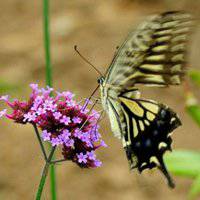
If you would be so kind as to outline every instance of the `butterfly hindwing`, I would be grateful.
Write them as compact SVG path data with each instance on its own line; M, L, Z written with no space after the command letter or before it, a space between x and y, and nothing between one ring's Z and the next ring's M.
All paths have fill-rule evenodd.
M175 12L168 12L153 16L140 25L137 29L130 34L127 39L119 49L110 66L107 72L106 79L105 81L110 84L120 86L124 88L132 87L136 84L144 84L150 86L157 86L161 87L171 85L179 85L184 74L186 61L185 60L186 49L189 34L193 25L193 20L190 14L183 12L173 11Z
M171 150L171 144L172 140L170 134L174 129L181 125L181 123L178 117L171 109L164 105L151 100L135 99L131 99L124 96L119 97L121 105L124 116L127 129L123 138L123 143L131 168L137 167L140 172L146 169L150 169L154 167L158 167L164 174L167 177L169 185L172 187L174 186L172 181L169 175L163 162L163 155L166 150Z

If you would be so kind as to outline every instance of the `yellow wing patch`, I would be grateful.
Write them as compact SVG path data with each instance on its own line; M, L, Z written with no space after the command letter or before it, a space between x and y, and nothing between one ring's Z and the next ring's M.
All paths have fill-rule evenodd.
M133 125L133 133L135 138L137 136L139 131L138 132L136 121L133 117L132 119Z
M127 99L127 98L120 97L119 99L131 110L134 114L140 117L143 117L144 113L144 110L138 105L139 104L135 102L135 101Z
M157 114L159 110L159 109L158 105L154 104L150 102L141 102L141 104L145 109L149 110L154 113Z
M144 131L145 127L143 121L139 120L139 124L141 131Z
M153 121L154 120L156 116L148 111L147 114L147 118L149 121Z

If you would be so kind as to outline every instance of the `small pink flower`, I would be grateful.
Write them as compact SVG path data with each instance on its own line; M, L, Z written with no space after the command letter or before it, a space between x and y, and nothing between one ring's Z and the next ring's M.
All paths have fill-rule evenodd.
M80 129L76 129L74 132L74 136L80 139L81 139L83 133L82 132Z
M99 160L95 160L94 165L95 163L95 167L100 167L102 164L103 163Z
M50 141L51 134L48 132L46 131L48 130L43 130L42 133L42 137L44 141Z
M27 122L32 122L36 119L36 115L37 114L33 113L28 112L30 113L25 113L24 116L23 122L24 120L24 122L29 121Z
M74 140L72 139L70 139L64 142L64 144L68 147L72 147L74 144Z
M41 115L46 113L46 110L44 108L40 107L39 107L36 112L37 115Z
M53 115L56 120L59 120L61 118L62 114L59 112L54 112Z
M75 123L80 124L82 121L82 119L78 117L74 117L72 120L74 124Z
M90 151L92 152L87 152L88 159L93 160L97 159L96 158L96 154L95 156L94 151Z
M65 124L66 125L67 125L71 122L70 117L63 116L60 120L60 122Z
M0 118L6 115L7 111L7 109L3 109L5 110L0 111Z
M104 147L108 147L108 146L102 139L100 145L100 146Z
M79 164L80 163L87 163L87 158L86 160L87 156L88 155L85 155L82 153L78 154L77 155Z
M75 96L74 95L72 92L68 91L64 92L62 92L62 94L65 98L69 99L71 99Z
M53 138L49 141L51 141L52 146L57 146L63 143L62 142L59 138Z
M0 99L1 100L5 101L6 103L8 101L9 97L8 95L3 95L5 96L1 96Z
M32 89L33 90L38 90L38 84L31 83L30 86Z

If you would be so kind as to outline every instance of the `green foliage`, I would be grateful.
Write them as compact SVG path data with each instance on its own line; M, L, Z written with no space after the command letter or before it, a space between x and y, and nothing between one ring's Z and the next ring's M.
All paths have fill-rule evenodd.
M188 198L191 199L197 198L198 195L199 197L200 189L200 150L199 152L184 150L177 150L172 153L165 156L165 160L167 164L169 171L178 176L184 177L191 178L194 180L192 185L189 191ZM186 98L186 111L196 124L200 127L200 105L195 97L191 91L187 91ZM191 71L190 70L189 75L192 81L198 86L200 86L200 71L195 70L197 71Z
M200 105L196 104L192 105L186 106L186 110L187 112L192 118L199 126L200 128Z
M195 179L193 183L189 192L189 199L194 199L196 196L197 198L197 196L200 192L200 172L197 177Z
M200 71L198 70L192 70L188 72L189 75L192 81L199 86L200 86Z
M174 151L172 152L174 153L166 154L165 159L166 163L167 161L167 166L170 171L174 174L180 176L192 178L196 178L199 173L200 176L200 152L191 151L183 150L178 150Z
M170 171L175 175L194 179L194 181L190 189L188 197L190 198L188 199L194 199L200 192L200 152L191 151L183 150L177 150L170 154L168 154L165 156L165 160L167 164L169 171Z

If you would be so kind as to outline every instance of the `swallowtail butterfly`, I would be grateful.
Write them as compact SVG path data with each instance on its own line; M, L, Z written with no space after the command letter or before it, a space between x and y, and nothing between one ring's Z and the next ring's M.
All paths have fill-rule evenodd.
M141 172L145 169L151 169L155 167L159 168L167 178L169 186L173 188L174 184L167 170L163 161L163 156L166 151L171 149L172 140L170 135L174 129L181 125L181 121L175 112L167 106L152 100L144 99L140 97L140 92L137 87L140 84L151 86L163 87L180 84L185 70L185 53L189 34L193 25L193 20L190 14L184 12L172 11L156 15L150 17L144 22L133 32L131 32L123 44L118 49L105 75L98 79L101 91L101 96L103 107L107 111L110 121L113 133L122 140L123 146L125 150L131 169L136 168Z

